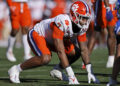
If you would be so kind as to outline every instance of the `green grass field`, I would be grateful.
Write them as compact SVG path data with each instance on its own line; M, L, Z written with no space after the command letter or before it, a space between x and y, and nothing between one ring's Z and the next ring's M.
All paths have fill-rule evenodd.
M13 65L24 62L23 61L23 48L18 49L14 49L14 52L17 59L17 62L13 63L9 62L6 58L5 54L6 50L6 48L0 48L0 86L64 86L68 85L68 83L64 81L60 81L56 79L51 77L49 74L50 70L52 70L53 66L59 62L57 55L54 52L53 54L51 62L48 65L33 69L23 71L20 75L21 84L14 84L9 81L9 78L7 72L9 68ZM76 62L73 64L72 65L74 71L79 82L80 82L80 86L106 86L107 81L108 83L109 77L110 76L111 76L112 69L106 69L106 63L108 55L107 53L107 49L97 49L95 50L94 50L91 56L91 61L93 68L95 74L100 81L101 83L99 85L97 84L88 84L87 81L87 74L86 70L81 69L81 58ZM120 75L118 78L118 81L120 81ZM120 86L120 83L117 85Z

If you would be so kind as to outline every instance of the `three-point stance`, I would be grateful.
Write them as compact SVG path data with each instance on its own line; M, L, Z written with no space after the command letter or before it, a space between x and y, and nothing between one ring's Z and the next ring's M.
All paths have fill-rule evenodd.
M60 60L62 66L66 71L68 75L69 84L79 84L79 83L76 78L72 69L69 64L70 62L68 61L67 54L71 55L71 56L75 55L74 46L70 41L63 41L65 40L69 40L70 37L77 37L81 51L81 54L86 65L89 77L90 80L91 78L95 81L96 79L92 72L91 65L89 59L87 47L85 43L86 43L86 32L90 22L91 10L90 10L88 5L83 1L77 1L73 3L70 9L70 16L69 16L66 14L62 14L57 16L53 18L44 20L39 23L35 25L33 29L29 31L28 38L29 43L32 49L35 54L35 56L30 59L26 61L21 64L15 65L9 69L8 74L9 72L10 80L14 83L20 83L19 77L19 73L24 70L48 64L51 59L51 51L55 51L57 54Z

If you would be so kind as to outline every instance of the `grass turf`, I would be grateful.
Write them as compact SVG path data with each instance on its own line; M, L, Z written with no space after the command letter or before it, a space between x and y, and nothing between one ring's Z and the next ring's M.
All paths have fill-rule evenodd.
M52 58L51 62L47 65L32 69L23 71L20 75L21 84L14 84L9 81L9 78L7 72L9 68L13 65L24 62L23 61L23 48L17 49L15 47L14 52L14 53L17 59L17 62L12 63L7 60L5 55L6 49L7 48L0 48L0 86L64 86L68 85L68 82L62 81L60 81L54 78L50 77L49 73L51 69L52 71L53 66L59 62L57 55L54 53L52 53ZM93 67L94 73L98 79L99 79L101 83L99 85L97 84L92 84L94 83L89 84L86 82L88 82L87 78L87 74L86 70L82 69L81 67L82 61L81 63L81 58L73 64L72 63L72 67L79 82L80 82L80 86L106 86L106 85L108 81L110 76L111 76L112 70L111 68L107 69L106 67L106 63L108 55L107 53L107 49L97 49L95 50L94 50L91 56L91 62ZM120 76L118 76L118 81L120 81ZM119 82L117 86L120 86L120 84Z

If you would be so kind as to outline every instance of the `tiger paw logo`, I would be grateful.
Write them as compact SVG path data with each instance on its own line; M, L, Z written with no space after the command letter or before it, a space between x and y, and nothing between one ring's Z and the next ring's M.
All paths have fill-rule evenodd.
M72 7L72 11L75 12L77 11L79 7L78 4L74 4Z
M68 27L69 25L69 21L67 20L65 20L65 23Z

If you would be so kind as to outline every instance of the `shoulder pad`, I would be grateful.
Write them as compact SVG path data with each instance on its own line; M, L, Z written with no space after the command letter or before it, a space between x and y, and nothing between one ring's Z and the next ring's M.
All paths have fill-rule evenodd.
M59 15L55 17L55 21L54 21L57 27L63 31L65 31L66 28L70 25L71 25L71 22L69 16L65 14L60 14L62 15Z

